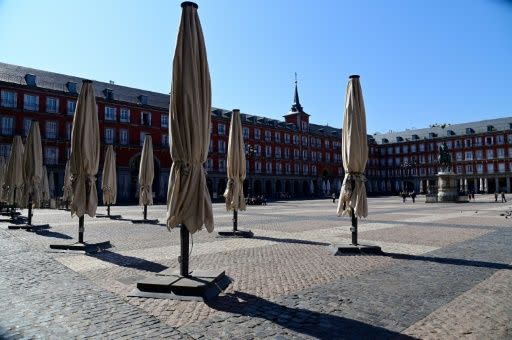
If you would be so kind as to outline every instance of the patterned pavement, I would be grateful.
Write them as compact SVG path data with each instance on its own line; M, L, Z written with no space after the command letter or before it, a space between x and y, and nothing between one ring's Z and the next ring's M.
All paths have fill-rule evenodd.
M85 241L111 240L113 248L94 255L50 251L49 244L69 242L76 238L78 223L68 212L57 210L35 210L33 223L50 223L51 229L35 232L7 230L7 223L0 223L0 305L7 307L0 310L0 338L159 338L315 338L326 339L359 338L512 338L512 221L501 215L512 208L508 204L494 203L492 196L477 196L476 202L467 204L425 204L422 196L413 204L396 197L371 198L369 202L370 217L359 222L360 243L380 244L386 255L332 256L328 244L350 241L349 218L340 218L335 215L336 205L329 200L273 202L266 206L249 206L247 212L239 212L239 229L251 229L256 236L251 239L227 239L202 230L193 236L191 269L225 270L234 282L216 299L209 302L181 301L127 297L137 281L149 274L169 268L178 268L179 230L167 231L165 225L165 205L148 208L148 218L158 218L161 223L156 225L132 224L129 219L141 219L141 207L112 207L112 213L123 215L120 221L86 217L85 222ZM231 215L225 211L223 203L214 206L215 231L231 230Z

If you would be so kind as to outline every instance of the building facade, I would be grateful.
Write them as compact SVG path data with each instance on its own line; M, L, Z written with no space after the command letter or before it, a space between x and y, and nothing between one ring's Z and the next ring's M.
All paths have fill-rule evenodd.
M437 169L436 163L439 144L446 142L452 154L454 172L459 176L461 189L491 192L498 190L510 192L510 181L512 166L512 117L493 120L368 136L369 156L366 174L368 194L385 194L396 193L404 189L426 192L435 185ZM244 191L251 195L264 195L268 198L293 197L321 197L332 192L339 192L344 174L342 164L340 129L311 123L299 100L298 88L296 83L292 107L284 116L283 121L241 113L241 117L247 153L247 178ZM82 78L0 63L0 156L8 157L13 135L27 136L31 120L38 120L41 128L44 161L55 187L50 189L56 197L62 195L65 162L69 159L72 122ZM106 145L114 144L118 175L118 202L135 202L137 198L137 176L144 135L151 134L153 141L155 169L153 188L156 202L165 202L170 168L172 163L169 151L168 111L170 99L168 95L107 83L94 81L101 135L103 144L97 183L100 196L101 170ZM213 108L211 114L211 136L208 159L205 165L208 187L213 199L221 199L226 186L226 162L231 110Z

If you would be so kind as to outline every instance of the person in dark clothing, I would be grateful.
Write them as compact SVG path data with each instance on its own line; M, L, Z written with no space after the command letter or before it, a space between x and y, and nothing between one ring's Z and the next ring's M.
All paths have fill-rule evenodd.
M502 203L507 202L505 195L505 194L502 190L501 195L501 201Z
M416 194L415 191L412 191L410 194L411 199L412 197L412 202L415 203Z
M334 193L332 193L332 202L335 203L336 198L336 194Z
M498 202L498 194L496 191L494 194L495 198L495 202Z

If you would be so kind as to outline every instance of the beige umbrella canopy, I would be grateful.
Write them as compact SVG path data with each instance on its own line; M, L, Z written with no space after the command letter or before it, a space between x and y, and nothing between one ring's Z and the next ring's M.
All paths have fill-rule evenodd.
M66 163L64 176L63 195L62 199L65 201L70 201L72 197L71 177L70 166L70 161L69 159Z
M71 137L71 147L70 168L72 188L71 214L81 217L87 214L92 217L95 216L98 202L95 181L99 165L100 145L100 140L98 118L96 103L92 82L84 80L77 103L73 121L73 127Z
M47 169L44 165L42 168L42 175L41 186L40 190L41 194L40 196L42 202L47 201L50 199L50 192Z
M4 182L4 199L10 204L14 204L14 192L16 189L16 203L19 204L23 201L22 198L22 194L21 190L23 186L23 159L24 147L22 141L21 136L14 136L13 143L11 149L10 156L7 165L5 177Z
M109 145L106 152L105 157L102 178L103 204L106 205L112 205L116 203L117 187L116 165L115 154L113 147L113 145Z
M367 197L366 193L364 173L367 161L368 155L366 124L365 110L359 76L351 76L347 86L342 137L342 153L345 176L341 189L337 212L338 216L345 215L351 215L353 209L356 217L366 217L368 213Z
M246 167L245 150L242 132L242 127L240 117L240 111L236 109L232 112L228 145L227 166L227 171L228 181L224 196L226 200L226 208L228 211L239 210L245 210L246 208L245 200L243 190L243 182L246 176Z
M48 173L48 177L49 193L49 197L52 198L54 197L55 187L54 177L54 173L53 172L49 172L51 173Z
M154 161L153 154L152 137L146 133L143 148L140 163L138 180L139 184L139 204L144 206L153 204L152 189L152 185L154 177Z
M167 227L171 229L181 224L185 224L189 232L193 234L205 225L208 231L212 233L214 226L212 208L203 165L207 158L210 139L211 90L210 79L205 43L196 5L184 2L173 62L173 67L170 114L171 157L173 161L169 180L167 216Z
M32 121L31 124L25 147L25 151L23 157L24 191L24 200L27 205L30 200L38 207L41 197L41 182L43 174L42 147L39 125L38 121Z

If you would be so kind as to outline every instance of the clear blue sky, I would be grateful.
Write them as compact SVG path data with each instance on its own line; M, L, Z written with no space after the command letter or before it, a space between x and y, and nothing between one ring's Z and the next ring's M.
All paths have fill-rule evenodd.
M345 90L348 74L360 74L366 103L368 133L425 127L433 123L454 123L512 115L512 2L504 0L437 0L337 1L265 0L251 1L210 0L197 2L205 36L213 87L213 106L227 109L240 108L243 112L281 119L292 103L294 72L298 73L301 103L314 123L341 127ZM0 0L0 61L106 81L113 80L118 84L168 93L170 88L171 66L180 14L180 1L91 0L56 1Z

